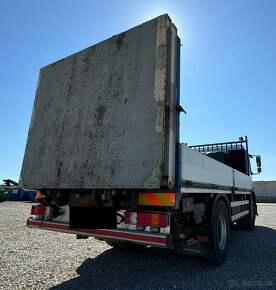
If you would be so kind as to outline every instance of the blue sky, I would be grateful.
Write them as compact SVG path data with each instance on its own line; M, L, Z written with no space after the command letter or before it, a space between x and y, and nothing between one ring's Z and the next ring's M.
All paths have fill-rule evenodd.
M1 137L0 154L0 184L3 178L18 180L21 168L38 77L40 68L121 32L129 29L161 14L168 13L178 28L178 33L182 41L181 56L181 104L188 113L181 118L181 141L192 145L236 140L241 136L248 135L250 153L262 155L263 173L255 176L253 180L276 180L276 130L276 0L246 0L220 1L207 0L179 1L173 0L167 1L133 0L123 1L53 0L1 1L0 3L0 54L0 93L1 103L0 126Z

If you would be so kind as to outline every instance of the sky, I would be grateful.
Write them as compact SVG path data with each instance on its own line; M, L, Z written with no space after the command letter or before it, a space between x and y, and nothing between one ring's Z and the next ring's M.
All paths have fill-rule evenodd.
M188 113L181 116L181 141L192 145L232 141L247 134L249 142L249 150L251 154L261 154L263 174L253 176L253 180L276 180L276 67L276 0L217 0L179 0L137 0L98 1L78 0L30 0L22 1L0 0L0 93L1 103L0 126L1 137L0 150L0 184L5 177L18 181L22 164L40 68L167 12L178 29L178 35L181 40L181 105Z

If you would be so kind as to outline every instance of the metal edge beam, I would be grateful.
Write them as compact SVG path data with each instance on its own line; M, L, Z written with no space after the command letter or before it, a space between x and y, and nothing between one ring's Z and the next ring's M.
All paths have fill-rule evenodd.
M168 188L175 188L175 165L176 135L175 130L176 132L176 116L177 90L177 30L173 23L170 27L169 43L168 52L169 54L168 59L169 65L169 69L167 77L167 83L169 92L169 119L168 128L169 132L168 137L169 147L168 156Z
M235 190L235 193L233 194L240 195L238 194L243 194L250 195L251 193L251 191L243 191Z
M249 210L245 210L247 211L243 211L239 213L232 216L231 217L231 221L233 222L246 215L249 214Z
M161 234L157 234L147 233L147 234L121 230L96 229L70 229L68 224L60 223L56 223L49 221L43 221L39 220L29 219L27 222L27 226L31 228L36 228L40 229L56 231L66 233L96 237L94 238L112 239L121 240L138 243L142 244L151 245L168 248L167 239L169 235Z
M243 201L235 201L230 203L232 208L233 207L234 207L242 205L249 204L249 200L245 200Z
M181 191L181 193L211 193L209 194L214 193L226 194L230 194L233 192L230 190L214 189L209 188L211 189L195 188L183 188L182 186Z

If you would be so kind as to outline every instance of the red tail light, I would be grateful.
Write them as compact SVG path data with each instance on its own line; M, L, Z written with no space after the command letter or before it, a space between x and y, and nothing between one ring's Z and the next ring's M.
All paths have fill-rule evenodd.
M49 207L41 205L33 205L31 211L31 215L46 216L52 216L53 207Z
M167 227L168 225L168 214L162 213L156 213L136 212L126 212L125 215L125 223L127 224L131 224L139 226L144 226L163 227Z

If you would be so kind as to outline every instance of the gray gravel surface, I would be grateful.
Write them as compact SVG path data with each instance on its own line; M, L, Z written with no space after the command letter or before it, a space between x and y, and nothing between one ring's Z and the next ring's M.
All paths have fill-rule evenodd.
M103 242L91 238L84 240L76 240L75 235L26 228L26 221L29 216L31 204L22 202L1 202L0 210L0 289L89 289L172 289L176 288L185 289L195 289L199 288L214 289L242 288L255 289L276 289L276 204L258 204L259 215L256 228L252 231L248 231L236 229L231 229L231 247L228 261L223 266L215 266L207 263L200 259L181 256L164 249L149 248L142 252L136 253L126 252L111 248Z

